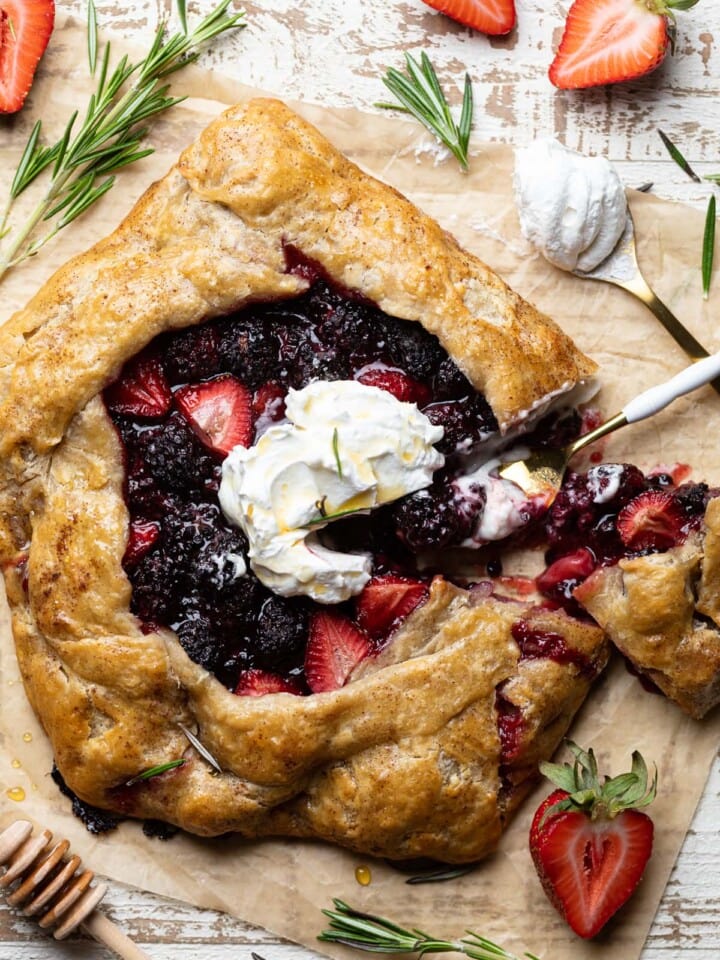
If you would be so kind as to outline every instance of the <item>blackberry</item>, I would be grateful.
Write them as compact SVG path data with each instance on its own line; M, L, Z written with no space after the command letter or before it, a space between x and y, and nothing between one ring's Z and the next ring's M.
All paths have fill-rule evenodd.
M319 284L313 289L309 304L309 315L316 324L318 337L323 345L332 345L360 366L368 358L377 359L381 357L386 344L387 336L385 318L376 308L358 301L350 301L343 299L325 284Z
M273 670L283 670L302 656L308 632L308 613L306 604L300 600L287 599L271 594L263 604L258 617L256 643L254 651L255 662L262 668Z
M229 639L235 638L240 634L254 633L260 610L268 593L253 574L247 574L226 584L205 600L205 608L211 617L214 629L220 635Z
M200 546L196 562L196 575L199 583L217 591L222 591L231 585L238 578L238 566L245 563L248 545L246 538L240 529L214 525L221 521L216 519L213 524L211 533Z
M191 430L180 413L174 411L163 424L145 431L140 437L142 454L145 466L160 487L167 490L180 492L202 488L204 480L212 477L215 463Z
M463 504L455 495L451 486L446 483L436 482L431 488L419 491L400 500L393 511L393 518L398 536L411 550L436 549L459 543L471 534L477 513L484 505L484 500L480 500L478 509L474 515L465 509Z
M165 338L165 342L161 350L164 371L171 384L175 385L193 382L211 377L217 372L219 364L218 342L219 338L216 324L206 323L201 325L177 332Z
M129 574L132 585L131 610L143 621L156 624L167 625L177 612L178 594L184 592L185 586L184 574L172 555L168 555L165 551L156 549L143 556Z
M225 653L223 645L214 637L210 620L200 609L186 609L184 619L171 625L177 635L181 644L188 655L195 663L212 672L223 662Z
M532 432L523 438L523 442L531 449L540 448L560 448L566 446L579 436L582 428L582 419L576 409L559 415L553 412L540 420Z
M199 555L203 548L212 550L212 544L215 538L217 525L220 521L220 509L215 503L192 503L182 504L178 510L169 512L162 522L162 538L163 548L175 561L178 568L197 576ZM206 564L211 562L207 557Z
M219 332L218 353L221 370L233 374L252 390L276 376L278 365L279 340L261 315L254 317L246 313L240 318L229 318L220 325Z
M396 320L387 324L387 335L388 351L393 363L417 380L430 380L437 372L442 362L447 356L436 337L426 331L418 322Z
M690 520L702 517L704 515L708 500L709 488L707 484L703 483L698 484L692 483L687 483L678 487L674 494L674 498L681 508L686 517Z
M431 422L444 427L444 436L435 445L439 451L447 455L459 452L466 452L498 429L497 421L484 397L476 393L457 400L432 403L423 408L423 412Z
M441 363L434 378L433 385L435 397L440 400L460 398L472 394L474 387L450 357L446 357Z

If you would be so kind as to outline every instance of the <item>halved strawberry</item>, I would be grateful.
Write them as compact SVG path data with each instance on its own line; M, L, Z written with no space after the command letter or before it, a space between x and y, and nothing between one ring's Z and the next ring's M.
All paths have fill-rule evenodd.
M150 549L157 540L160 533L160 526L157 522L151 521L133 520L130 524L128 541L122 563L127 567L136 564Z
M47 46L54 26L55 8L53 0L0 0L0 113L14 113L21 109L33 82L37 66Z
M369 367L357 377L358 381L369 386L374 386L390 393L397 399L403 402L415 403L419 406L424 406L430 401L432 394L428 387L412 378L402 371L394 368L386 367Z
M305 658L305 672L307 682L313 693L336 690L344 685L353 669L371 652L371 643L367 636L348 618L330 609L314 613L310 622L309 638Z
M489 35L501 35L509 33L515 25L516 15L514 0L423 0L426 4L464 25Z
M574 765L541 763L540 770L560 788L549 795L536 812L530 830L530 851L541 882L549 899L575 932L586 939L595 936L613 915L628 899L639 884L652 851L654 829L650 817L636 809L650 803L655 798L656 782L649 784L646 766L639 753L633 752L631 772L599 782L596 762L592 750L585 752L572 743L568 743L575 758Z
M642 493L627 503L620 512L617 518L617 530L624 544L633 550L654 549L664 550L674 546L683 539L683 527L685 520L681 507L669 492L657 490L649 490Z
M302 696L303 691L299 682L291 678L284 677L278 674L256 668L252 668L242 671L239 675L238 681L234 690L235 695L246 696L263 696L267 694L284 692Z
M429 592L426 584L410 578L393 574L374 577L370 580L356 599L356 607L358 623L373 639L381 639L385 637L421 603L427 599Z
M698 0L575 0L569 11L561 43L549 71L550 80L557 87L564 89L577 89L634 79L650 72L662 62L673 40L674 30L673 9L690 9Z
M157 357L141 354L125 366L119 379L105 389L104 398L107 405L113 412L123 415L152 419L163 417L168 413L172 403L172 393L161 364Z
M212 450L226 457L235 446L249 447L252 439L252 396L250 390L232 375L227 374L196 384L182 387L174 393L177 406L201 441Z

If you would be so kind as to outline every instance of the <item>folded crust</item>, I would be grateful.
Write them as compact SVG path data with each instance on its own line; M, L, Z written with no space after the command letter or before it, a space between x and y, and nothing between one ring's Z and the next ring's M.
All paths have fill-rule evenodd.
M700 718L720 702L720 498L709 500L702 530L690 536L683 545L661 553L621 560L616 566L598 569L573 594L608 634L615 646L666 695L692 717Z
M594 366L557 327L510 291L502 281L397 193L362 173L303 121L278 102L261 100L229 111L208 128L163 180L149 190L114 234L68 264L0 332L0 559L5 573L18 656L28 695L52 742L59 767L70 787L87 802L139 816L161 818L200 834L317 836L386 857L430 856L449 861L475 860L491 850L540 759L554 749L608 654L600 629L514 603L474 598L438 579L428 600L397 632L386 656L339 691L302 698L284 694L255 698L236 697L186 655L172 631L144 632L129 609L131 587L121 565L128 532L122 447L98 394L132 356L161 331L181 328L236 309L251 300L294 296L308 283L286 270L286 243L320 264L335 281L364 294L391 315L420 322L435 335L477 388L484 392L503 427L593 372ZM538 617L579 656L574 660L524 659L511 633L514 622ZM499 690L525 718L511 756L503 754L496 701ZM179 723L193 729L224 770L218 776L188 744ZM126 783L144 769L181 757L185 765L129 788Z

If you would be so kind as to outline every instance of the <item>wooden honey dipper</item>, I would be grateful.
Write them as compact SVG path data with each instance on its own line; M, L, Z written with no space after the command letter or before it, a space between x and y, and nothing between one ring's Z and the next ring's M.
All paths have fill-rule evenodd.
M46 829L33 837L33 824L25 820L16 820L0 834L0 867L6 867L0 879L0 889L7 891L6 900L12 906L20 909L24 915L37 919L41 928L49 930L53 928L53 936L59 940L63 939L79 926L96 940L104 944L125 960L150 960L149 956L136 945L109 918L95 910L107 891L107 884L91 885L95 874L89 870L81 870L82 862L78 855L69 855L69 840L62 840L52 845L52 833Z

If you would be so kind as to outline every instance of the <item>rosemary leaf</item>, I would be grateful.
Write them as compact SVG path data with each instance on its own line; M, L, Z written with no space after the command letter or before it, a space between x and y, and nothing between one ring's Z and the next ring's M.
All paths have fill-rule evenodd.
M703 299L707 300L709 296L710 287L713 269L716 225L716 199L714 193L710 198L707 209L704 233L702 256L702 269Z
M337 473L339 478L342 479L343 477L342 465L339 453L339 438L338 429L336 426L333 431L332 444L333 452L336 464Z
M333 899L334 910L322 910L323 914L330 919L330 927L317 936L319 941L334 942L369 952L380 953L416 953L422 956L428 953L454 952L461 953L474 960L519 960L516 956L508 952L497 944L471 931L466 931L467 935L459 940L436 939L417 929L407 929L383 917L357 911L341 900ZM526 960L539 960L534 954L524 953Z
M681 169L693 180L698 183L702 182L701 178L697 175L680 151L670 139L662 130L658 130L659 135L670 156Z
M145 770L133 777L125 783L126 788L138 783L159 775L182 765L187 761L183 758L179 758L165 763L159 764Z
M183 34L187 35L187 23L186 4L186 0L177 0L177 5L178 15L181 25Z
M140 148L148 131L141 124L185 99L171 96L163 79L198 58L202 46L227 31L244 27L244 12L227 13L231 0L222 0L194 29L188 29L185 10L186 0L177 0L183 32L167 36L164 23L158 27L145 59L134 64L124 55L114 68L110 68L110 43L105 44L94 92L90 97L82 120L77 124L79 112L73 113L58 141L50 147L40 145L41 123L37 122L31 133L14 176L0 220L0 238L8 242L0 248L0 278L11 268L36 253L52 237L100 199L113 185L115 172L154 152L152 148ZM7 228L14 201L52 164L52 170L41 198L24 224ZM88 56L93 74L97 65L97 20L94 0L88 0ZM59 217L53 228L39 238L35 235L40 223Z
M458 878L462 876L466 875L476 869L478 863L471 863L454 867L447 867L422 874L419 874L409 877L405 882L410 885L415 885L438 882L442 882Z
M97 11L93 0L88 0L87 31L88 59L91 76L94 76L97 64L98 34Z
M223 770L217 760L195 735L191 730L182 723L178 723L178 725L188 740L198 752L210 765L216 772L222 774Z
M351 508L330 513L324 513L320 511L318 516L312 518L307 522L306 526L314 526L320 524L324 524L330 521L344 517L367 512L367 508Z
M399 102L400 106L394 103L378 102L376 106L386 109L398 109L411 114L449 149L464 170L468 170L468 152L473 110L473 98L471 81L467 72L465 77L462 106L459 122L455 122L448 102L441 88L435 71L426 53L422 51L419 64L410 54L405 53L407 75L393 68L388 69L382 81Z

